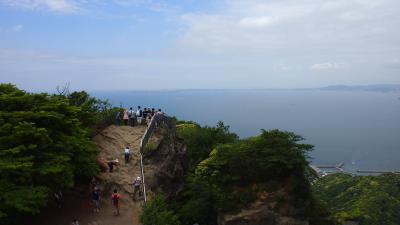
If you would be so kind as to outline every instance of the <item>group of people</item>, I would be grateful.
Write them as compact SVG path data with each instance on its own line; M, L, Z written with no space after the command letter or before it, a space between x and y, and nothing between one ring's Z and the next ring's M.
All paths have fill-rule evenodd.
M123 122L124 125L137 126L135 125L149 124L154 115L159 114L163 114L162 109L155 110L155 108L145 108L142 110L141 106L138 106L136 111L131 107L118 112L116 116L116 120L119 124ZM100 206L101 192L99 186L99 184L94 177L91 182L91 197L94 207L93 211L96 213L100 212ZM122 196L117 189L114 189L111 195L111 202L113 209L114 215L120 215L120 203ZM133 180L133 182L129 184L132 185L133 191L133 198L135 200L137 193L139 197L142 195L141 190L142 178L139 176ZM115 167L119 166L119 162L118 158L106 162L108 166L110 173L113 173ZM125 162L125 164L128 164L131 158L131 149L127 146L123 151ZM58 191L55 195L56 203L60 207L61 203L62 193ZM72 225L79 225L77 218L72 221Z
M100 184L94 176L90 182L91 194L91 198L94 207L93 211L96 213L100 212L100 207L101 193ZM111 195L111 203L113 207L113 211L114 215L120 215L120 201L122 196L117 189L114 189ZM128 184L131 185L133 189L133 194L132 198L135 199L138 194L139 198L142 194L141 189L142 180L140 176L137 176L132 182ZM112 160L107 163L109 167L109 172L112 173L115 166L119 166L119 161L117 157L115 160ZM131 149L127 146L124 150L125 163L128 164L131 157ZM57 205L61 205L62 199L62 192L57 192L54 194ZM79 221L75 218L72 222L72 225L79 225Z
M117 189L114 189L114 190L111 196L111 200L114 211L114 215L119 215L120 213L120 200L122 196L119 194ZM141 177L137 177L131 184L132 185L134 190L133 197L134 198L136 197L136 193L138 193L140 198L141 194L140 188L141 182Z
M95 178L94 177L91 183L92 183L92 191L91 196L94 207L93 211L96 213L100 212L100 189L97 182ZM120 213L120 201L122 197L121 194L119 194L117 189L114 189L112 194L111 195L111 205L112 203L114 215L119 215ZM137 194L137 192L139 197L142 195L140 187L141 187L141 177L136 177L130 185L132 185L133 189L133 199L135 199Z
M118 111L116 115L116 119L117 123L119 123L123 122L124 125L128 125L132 126L146 124L147 126L150 122L153 116L157 113L162 113L161 109L156 110L155 108L145 108L142 110L141 106L138 106L136 111L131 106L129 109L125 109L122 111Z
M112 160L109 160L107 163L109 170L110 173L113 173L114 171L114 167L120 166L119 165L119 159L117 158ZM130 148L127 146L124 150L123 155L124 153L125 164L128 164L131 158L131 153L132 155Z
M121 196L118 192L115 188L111 197L115 215L119 215L119 200ZM139 176L134 179L132 183L129 184L133 186L133 198L135 198L137 193L138 193L139 197L141 196L141 192L140 188L141 184L141 177ZM94 202L95 207L96 205L95 211L99 212L99 195L97 191L96 190L96 186L97 188L96 182L92 182L92 185L95 189L92 194L92 199ZM128 164L131 158L131 153L132 155L131 149L127 145L123 151L125 162L125 164ZM112 160L107 163L109 167L109 171L111 174L114 170L114 166L119 166L119 161L117 157L115 160Z

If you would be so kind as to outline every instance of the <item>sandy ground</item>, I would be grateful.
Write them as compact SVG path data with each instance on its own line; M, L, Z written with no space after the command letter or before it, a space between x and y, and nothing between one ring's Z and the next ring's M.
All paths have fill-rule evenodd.
M27 225L70 225L73 219L77 218L81 225L139 225L139 217L142 211L143 201L139 197L133 198L133 189L131 184L135 177L140 176L139 155L139 148L140 140L146 128L145 126L130 127L128 126L117 126L113 125L100 132L94 139L99 147L100 151L99 157L104 160L119 159L120 165L115 168L113 173L106 172L99 174L98 178L102 181L100 187L102 191L101 196L100 213L93 213L93 207L90 196L91 191L89 185L81 187L77 190L66 195L61 210L54 206L50 206L46 209L37 217L25 223ZM111 191L116 187L122 196L119 216L114 216L111 204ZM132 157L129 163L125 165L123 151L126 146L130 147L132 153Z

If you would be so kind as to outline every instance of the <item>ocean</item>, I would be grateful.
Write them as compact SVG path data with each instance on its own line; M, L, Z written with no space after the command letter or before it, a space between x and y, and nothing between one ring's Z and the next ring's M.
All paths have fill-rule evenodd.
M335 164L343 161L345 171L353 172L360 170L379 170L400 171L400 93L386 92L345 91L301 90L179 90L175 91L130 91L96 92L90 93L101 99L109 99L113 105L127 107L134 107L138 106L160 108L168 114L183 120L190 120L195 121L202 125L215 125L219 120L230 126L231 130L243 138L259 134L261 129L279 129L294 132L306 138L305 143L313 144L316 148L310 154L312 164Z

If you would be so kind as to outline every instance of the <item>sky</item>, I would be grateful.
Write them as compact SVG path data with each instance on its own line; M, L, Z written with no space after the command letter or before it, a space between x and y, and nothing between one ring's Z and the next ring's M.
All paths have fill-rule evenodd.
M82 89L91 91L104 90L207 89L294 88L319 87L338 84L351 85L400 83L400 0L395 0L0 0L0 83L15 83L20 88L35 91L50 91L69 82L71 89Z

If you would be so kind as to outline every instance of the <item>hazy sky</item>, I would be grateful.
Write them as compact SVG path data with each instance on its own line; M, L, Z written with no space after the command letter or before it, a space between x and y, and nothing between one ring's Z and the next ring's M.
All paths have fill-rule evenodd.
M400 83L400 0L91 0L0 0L0 82L10 82L29 90L54 90L56 86L69 82L72 89L100 90L133 89L245 88L278 88L315 87L336 84Z

